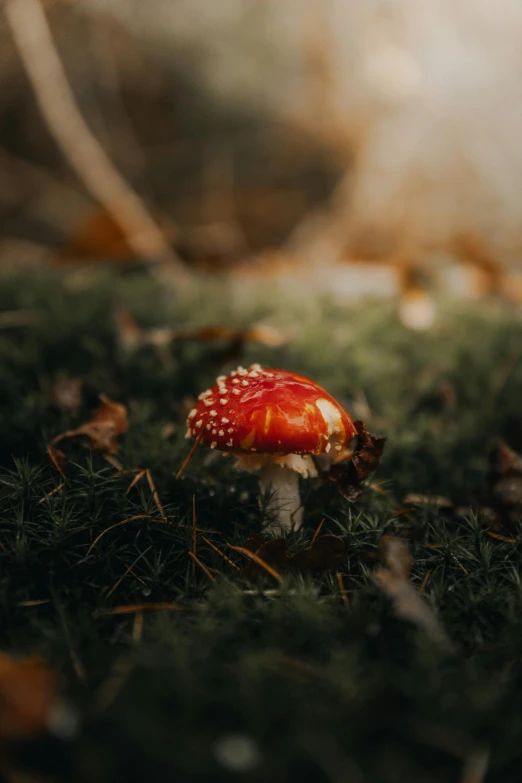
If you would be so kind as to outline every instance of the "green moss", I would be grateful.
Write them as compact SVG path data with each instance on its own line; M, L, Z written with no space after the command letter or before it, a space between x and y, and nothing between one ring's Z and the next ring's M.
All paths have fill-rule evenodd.
M28 309L36 319L34 325L0 330L0 543L0 634L5 650L42 652L65 675L66 689L83 716L78 736L50 752L46 763L74 782L204 780L459 781L464 757L485 744L490 748L489 780L518 781L520 762L522 591L519 569L522 539L515 530L516 544L494 540L472 510L484 495L489 441L504 435L516 449L522 447L522 325L518 314L494 305L442 307L439 324L429 334L412 334L397 323L392 305L368 302L344 308L327 301L300 303L275 296L236 301L222 282L207 282L181 302L144 274L57 277L45 272L1 281L0 310ZM357 506L349 506L331 487L314 480L303 485L307 526L289 545L302 547L325 516L324 531L342 536L346 546L345 579L349 608L341 601L335 578L289 579L275 596L245 594L240 574L203 540L203 536L225 551L227 543L241 545L260 524L256 477L236 472L230 462L200 448L180 481L173 479L188 450L183 426L187 405L222 369L225 345L179 341L164 351L146 347L126 357L118 347L114 311L128 306L144 326L194 323L245 326L261 318L288 331L293 340L279 349L248 344L241 359L298 370L324 384L373 430L389 436L384 461L375 479L386 493L367 490ZM419 587L429 572L424 592L459 651L447 657L410 624L397 618L372 579L377 544L384 532L408 536L413 557L412 582ZM168 519L164 524L145 478L127 493L132 474L119 476L100 456L71 441L63 445L68 457L66 486L50 495L62 480L46 458L45 448L51 437L88 419L101 391L128 406L130 426L118 457L126 469L149 468ZM251 767L236 773L219 762L222 737L240 733L257 744ZM49 394L55 381L80 376L86 385L82 407L75 416L53 407ZM134 642L132 616L102 614L111 608L147 602L175 602L181 610L146 612L141 642ZM446 497L471 511L458 514L431 503L405 515L394 516L411 492ZM206 568L217 569L213 585L191 559L194 501L198 526L197 555ZM128 672L108 704L106 695L121 670ZM45 764L32 747L34 765Z

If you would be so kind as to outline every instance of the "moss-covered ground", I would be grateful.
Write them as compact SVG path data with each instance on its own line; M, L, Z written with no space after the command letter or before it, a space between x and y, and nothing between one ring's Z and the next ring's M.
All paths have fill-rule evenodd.
M522 772L522 533L517 525L491 530L477 510L487 499L488 452L493 439L503 437L516 449L522 447L522 319L500 304L441 305L438 322L428 334L409 333L396 319L392 301L344 306L327 301L301 302L276 294L238 303L224 284L203 282L199 290L179 300L143 272L57 275L35 271L1 280L0 311L23 311L26 322L0 317L0 633L2 649L14 654L39 653L63 676L64 691L79 718L72 738L44 737L19 750L23 761L36 773L72 783L119 783L123 781L289 781L407 783L454 781L520 781ZM255 362L300 371L321 383L374 432L388 436L383 463L356 505L347 503L333 485L317 479L302 484L306 526L288 542L290 551L306 546L324 517L322 532L342 537L347 555L337 574L301 575L249 584L242 577L246 559L226 545L242 545L262 524L255 475L235 472L232 462L200 447L178 480L175 476L189 449L183 421L194 397L234 364ZM168 347L145 346L132 352L122 350L114 316L119 307L129 310L143 327L217 324L241 328L261 320L286 332L289 341L279 348L249 342L230 353L226 344L180 339ZM164 511L164 519L145 476L127 492L134 474L120 473L99 454L84 448L81 437L60 444L67 457L65 486L45 451L53 437L90 419L101 392L128 408L129 424L117 457L124 469L149 469ZM412 557L411 582L437 617L454 645L451 653L398 613L373 576L383 533L406 538ZM73 414L52 402L54 385L67 377L84 381L82 406ZM170 608L133 610L146 604L170 604Z

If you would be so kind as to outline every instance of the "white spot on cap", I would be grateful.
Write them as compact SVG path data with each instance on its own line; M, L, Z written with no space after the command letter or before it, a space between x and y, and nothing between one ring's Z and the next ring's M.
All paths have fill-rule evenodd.
M234 432L234 428L232 427L230 428L229 429L228 427L227 432L230 434Z
M233 442L231 438L230 440L226 442L227 447L231 447L233 446Z
M221 398L223 399L220 399L220 404L222 405L226 405L228 402L229 401L225 398Z
M212 441L210 445L210 448L214 449L217 445L217 442L216 441Z
M241 385L245 387L247 387L249 385L247 380L243 380L242 382L241 380Z
M240 366L237 370L237 374L241 376L244 376L248 374L248 371L244 368Z
M222 423L225 424L229 423L229 419L225 417L224 416L221 420Z
M197 413L197 411L194 407L194 409L192 409L188 415L187 419L191 419L195 417Z
M191 437L192 435L192 433L190 429L188 429L185 434L185 439L187 439Z
M262 371L262 366L258 363L254 363L252 364L251 364L249 369L255 371Z
M259 372L258 372L254 370L248 373L249 378L250 377L255 378L259 377Z
M206 429L210 431L212 426L209 422L206 426Z
M232 393L236 395L239 395L241 393L240 389L234 388L233 390L232 388Z
M342 426L341 409L331 401L324 398L320 398L316 400L316 407L318 408L327 427L328 435L341 432Z
M203 421L202 419L201 419L196 422L195 427L200 428L202 427Z
M212 417L213 417L217 416L217 412L216 410L212 410L209 412L209 416Z
M202 400L211 395L212 393L210 389L208 389L204 391L198 396L198 399Z
M219 436L222 437L223 437L225 433L223 429L220 429L218 433Z
M231 384L237 384L239 383L239 379L234 377L231 382L233 383Z
M217 434L217 429L212 429L212 434L215 435Z
M331 444L332 443L328 442L325 448L325 453L329 453L329 452L331 449Z
M223 383L225 380L226 382L226 376L223 375L219 375L216 380L217 380L217 383Z
M212 399L204 399L203 401L205 406L208 407L212 406L214 404L214 400Z

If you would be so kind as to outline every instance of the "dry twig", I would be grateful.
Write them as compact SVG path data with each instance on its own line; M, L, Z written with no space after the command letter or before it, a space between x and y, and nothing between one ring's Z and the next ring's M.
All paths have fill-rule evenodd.
M215 578L196 555L191 551L187 552L193 563L198 565L205 575L209 581L214 582L217 580Z
M159 261L167 261L179 267L178 273L186 276L184 269L167 242L162 232L139 197L116 169L85 121L77 105L58 53L40 0L6 0L4 8L6 19L19 54L32 87L40 110L49 130L65 156L89 192L110 214L123 232L129 245L138 256Z

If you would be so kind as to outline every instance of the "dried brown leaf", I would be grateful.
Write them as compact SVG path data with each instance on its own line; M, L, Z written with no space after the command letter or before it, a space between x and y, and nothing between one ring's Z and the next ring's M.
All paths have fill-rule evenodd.
M105 456L115 455L119 449L119 445L117 441L118 436L128 431L127 409L124 405L112 401L104 395L100 394L101 405L94 411L91 419L76 429L67 431L56 436L48 447L48 451L57 469L63 474L64 455L55 448L56 444L66 439L81 436L88 437L86 447L94 450Z
M357 433L357 444L349 460L335 464L328 470L328 477L337 487L344 498L351 502L358 500L362 493L362 483L370 474L376 470L380 463L386 438L372 435L367 431L362 421L355 421L354 425Z
M285 334L275 327L268 325L259 324L248 329L243 334L243 340L251 342L256 342L271 347L279 347L283 345L287 342L287 338Z
M379 546L379 552L385 566L374 571L374 579L377 585L390 597L397 615L401 618L413 623L419 628L438 646L447 652L453 652L454 648L452 643L429 604L425 601L422 594L414 588L408 579L411 567L411 558L405 542L392 536L384 536L381 540Z
M264 563L268 565L279 574L284 573L287 569L287 563L288 557L286 549L286 540L281 538L264 542L260 536L252 536L245 544L243 548L251 552ZM254 581L261 576L264 569L256 560L251 560L246 568L242 571L242 576L250 581Z
M407 545L403 540L390 535L384 535L380 540L378 546L379 554L381 559L389 570L395 575L403 579L408 579L411 572L412 560Z
M258 554L246 548L227 544L230 549L246 556L251 561L263 569L279 582L283 581L280 574Z
M173 329L172 334L174 339L183 340L193 340L205 342L211 342L221 340L225 340L236 339L240 333L228 327L220 326L206 326L202 327L190 327L183 329Z
M30 656L17 658L0 651L0 739L5 740L20 740L37 736L45 731L48 726L52 708L57 703L58 675L47 666L43 660L36 656Z
M345 545L341 538L333 535L322 535L312 540L310 546L292 554L287 553L287 539L279 538L264 542L262 538L255 533L242 547L251 552L280 574L290 570L305 574L314 574L322 572L335 572L345 560ZM243 572L243 577L253 582L262 575L262 569L254 559Z
M346 553L344 542L340 537L333 535L318 536L311 546L294 554L289 560L290 567L302 573L325 572L335 572L343 563L345 559Z
M106 262L107 260L123 262L128 262L135 259L136 255L130 246L124 233L112 216L105 209L96 209L89 213L79 226L75 228L68 240L56 255L55 262L60 265L73 263L81 259L87 260L91 263L98 261Z
M516 452L503 440L498 440L494 445L490 453L489 462L489 469L487 481L487 492L486 505L490 507L492 512L490 521L495 523L495 516L502 522L514 524L522 518L522 457Z
M260 534L253 532L250 537L243 545L243 548L247 549L250 551L255 552L264 544L264 540Z
M79 428L79 434L85 434L90 440L89 447L104 454L116 454L119 448L116 438L128 431L127 409L124 405L112 401L104 395L100 395L101 404L95 411L91 420Z
M47 448L48 453L52 463L61 476L65 479L65 475L64 471L66 460L65 454L60 450L50 444Z
M215 342L224 341L230 344L235 351L240 351L244 342L254 342L272 347L279 347L287 342L286 336L277 328L264 324L255 325L244 330L237 330L230 327L219 325L210 325L199 327L159 327L151 329L144 329L139 326L131 312L125 309L119 309L116 313L116 325L119 342L124 352L131 352L141 346L151 345L157 348L164 348L174 341L184 341Z

